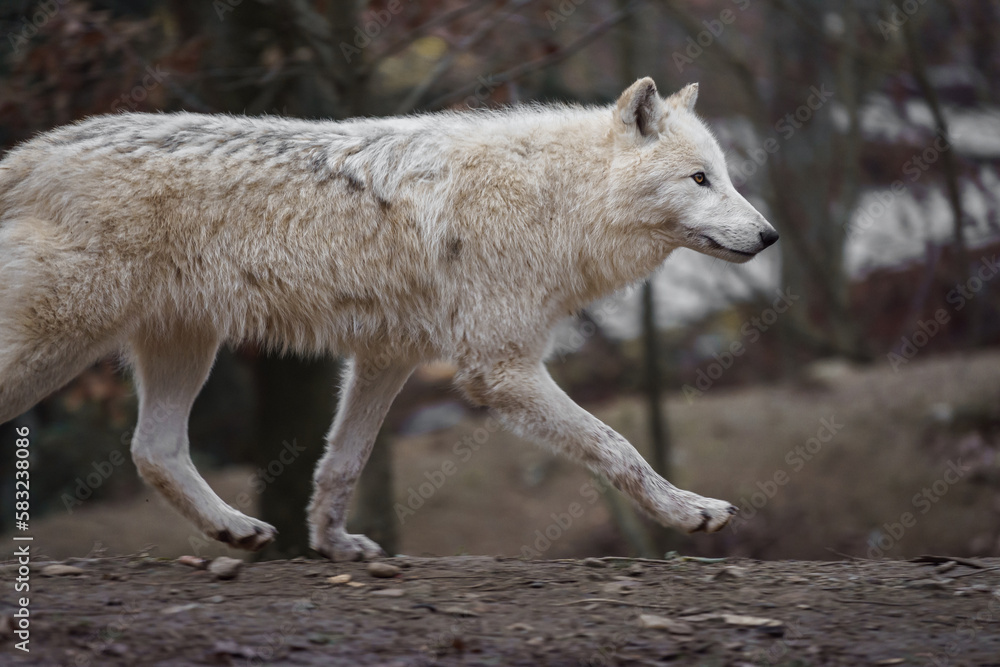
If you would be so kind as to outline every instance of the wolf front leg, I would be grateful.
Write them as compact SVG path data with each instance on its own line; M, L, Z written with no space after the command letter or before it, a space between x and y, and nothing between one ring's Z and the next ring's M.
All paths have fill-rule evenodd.
M346 366L340 405L333 425L327 439L326 450L315 471L313 496L309 508L310 546L319 553L335 561L356 560L383 555L383 551L375 542L364 536L348 534L346 530L347 513L356 483L369 456L381 425L392 402L413 370L414 365L392 361L384 363L356 358Z
M520 435L548 445L602 475L656 521L689 532L704 531L713 532L722 528L738 510L728 502L707 498L677 488L657 474L626 439L579 406L560 389L540 362L519 362L494 365L488 369L463 370L455 380L472 401L491 407L506 425Z

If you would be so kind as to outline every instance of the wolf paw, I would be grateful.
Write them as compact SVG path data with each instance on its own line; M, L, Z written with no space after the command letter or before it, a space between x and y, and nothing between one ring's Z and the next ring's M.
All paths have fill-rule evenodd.
M311 545L313 549L325 557L333 561L354 561L371 559L386 555L382 548L376 543L363 535L342 532L320 543L314 540Z
M728 502L699 496L695 496L691 505L692 513L683 527L690 533L703 531L710 533L722 529L739 510Z
M208 532L209 536L219 541L240 549L251 551L258 551L274 541L277 531L274 527L266 523L239 513L235 513L223 520L222 525Z

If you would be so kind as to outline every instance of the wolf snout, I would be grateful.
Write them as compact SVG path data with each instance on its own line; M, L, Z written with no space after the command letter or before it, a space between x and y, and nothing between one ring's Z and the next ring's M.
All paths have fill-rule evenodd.
M772 228L759 233L760 240L762 244L762 249L765 249L769 247L779 240L779 234Z

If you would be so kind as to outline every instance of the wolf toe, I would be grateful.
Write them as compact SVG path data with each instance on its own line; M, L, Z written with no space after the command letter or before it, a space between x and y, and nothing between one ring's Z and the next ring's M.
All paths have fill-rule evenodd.
M315 542L311 545L313 549L325 557L336 562L366 560L386 556L385 552L377 543L363 535L342 533L321 543Z
M249 551L258 551L274 541L277 535L277 530L271 525L244 515L240 515L226 520L224 526L215 530L211 536L215 539L236 548Z
M697 514L693 519L693 528L690 524L686 527L689 533L700 532L712 533L722 529L737 512L738 508L725 501L708 498L701 498L697 504Z

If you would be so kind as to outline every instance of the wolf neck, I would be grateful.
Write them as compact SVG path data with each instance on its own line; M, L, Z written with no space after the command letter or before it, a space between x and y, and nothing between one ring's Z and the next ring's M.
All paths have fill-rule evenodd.
M594 218L586 220L587 234L580 247L580 277L586 288L579 296L585 304L604 297L646 278L658 268L675 248L654 235L650 228L638 222L634 213L614 207L609 193L593 203Z
M345 140L361 141L354 136L366 130L378 137L343 153L343 161L384 158L374 152L384 149L393 136L405 147L396 152L385 150L396 161L401 151L412 163L408 169L356 169L359 179L375 179L369 184L389 201L399 189L422 187L423 179L406 177L423 169L432 172L444 164L464 176L456 180L441 179L427 202L466 202L451 215L477 232L491 237L484 243L532 256L539 274L534 277L565 311L574 311L649 275L666 257L670 249L655 241L648 228L638 224L628 197L612 197L612 159L616 148L610 135L612 108L559 107L550 109L512 110L508 113L450 116L451 124L434 122L435 116L357 122ZM496 203L507 200L513 209L508 224L482 226L482 221L497 216Z
M560 131L559 143L572 148L550 186L555 194L556 220L570 232L567 236L576 242L565 249L568 268L565 293L567 309L576 310L647 277L659 267L674 248L655 236L648 226L641 224L630 207L632 202L622 203L620 196L613 196L612 165L614 143L608 132L612 113L610 108L593 109L593 117L579 124L568 125Z

